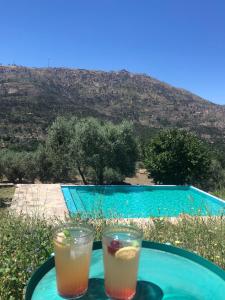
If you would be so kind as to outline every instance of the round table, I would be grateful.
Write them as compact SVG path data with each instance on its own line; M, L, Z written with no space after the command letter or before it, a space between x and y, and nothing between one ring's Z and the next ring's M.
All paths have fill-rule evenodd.
M137 293L134 299L154 299L205 300L220 300L225 299L225 271L224 271L212 263L195 254L179 248L164 244L144 241L142 245L138 277ZM57 293L54 257L51 257L35 272L29 281L26 290L25 300L63 300ZM90 269L88 293L82 299L95 299L99 300L108 299L104 292L104 275L102 245L101 242L94 242Z

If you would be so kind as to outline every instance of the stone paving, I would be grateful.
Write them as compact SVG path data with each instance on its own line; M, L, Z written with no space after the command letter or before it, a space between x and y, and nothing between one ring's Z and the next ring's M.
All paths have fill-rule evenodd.
M60 184L17 184L15 192L12 200L11 209L19 213L26 214L34 216L40 216L46 218L57 218L64 219L68 215L68 211L65 203L61 189Z

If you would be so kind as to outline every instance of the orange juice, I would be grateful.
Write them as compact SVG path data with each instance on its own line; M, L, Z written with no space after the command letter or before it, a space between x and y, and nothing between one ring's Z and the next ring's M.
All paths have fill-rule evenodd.
M108 297L115 299L128 300L133 298L136 292L137 275L139 258L140 254L141 244L141 233L134 228L129 226L124 226L118 227L114 226L116 227L110 228L110 227L104 231L103 238L104 263L105 277L105 291Z
M83 228L80 232L80 229L68 228L67 227L65 235L64 231L59 231L54 239L55 261L56 273L58 293L63 297L67 299L74 299L80 297L86 293L88 286L88 280L90 261L93 241L93 237L92 232L89 232L90 236L85 236L86 232L85 233ZM83 236L81 237L78 236L83 234Z

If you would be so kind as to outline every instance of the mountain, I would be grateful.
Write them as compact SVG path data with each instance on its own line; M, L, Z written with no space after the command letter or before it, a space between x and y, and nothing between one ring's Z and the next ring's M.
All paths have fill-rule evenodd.
M84 117L91 116L114 122L119 122L124 119L132 120L140 134L163 128L177 127L191 130L212 142L220 142L225 143L225 106L217 105L187 91L182 89L178 89L144 74L134 74L125 70L108 72L78 69L56 68L31 68L19 66L0 66L0 138L2 147L15 143L28 144L44 138L47 128L55 119L59 115Z

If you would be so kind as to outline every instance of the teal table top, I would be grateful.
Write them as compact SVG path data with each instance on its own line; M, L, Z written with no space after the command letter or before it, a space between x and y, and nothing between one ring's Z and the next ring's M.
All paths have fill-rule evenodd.
M137 293L135 299L167 299L192 300L196 299L203 300L220 300L225 299L225 272L215 265L195 254L172 246L150 242L143 242L143 247L141 251L138 279ZM28 284L26 292L26 300L60 300L64 299L57 294L56 279L54 264L54 257L52 257L34 273ZM90 278L88 294L80 299L108 299L104 293L104 280L103 255L100 242L94 242L90 271Z

